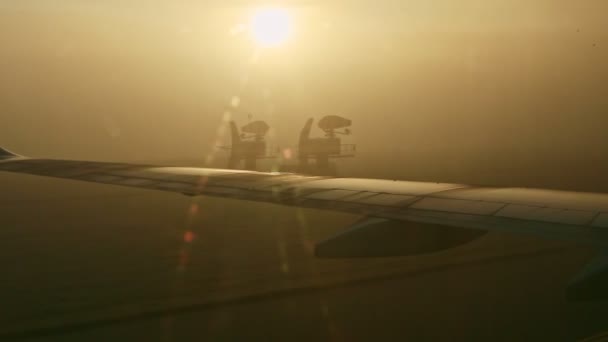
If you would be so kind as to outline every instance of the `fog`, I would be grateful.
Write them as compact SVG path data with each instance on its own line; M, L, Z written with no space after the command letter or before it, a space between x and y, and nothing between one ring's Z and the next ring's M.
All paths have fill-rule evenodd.
M169 4L158 2L119 1L78 2L66 1L0 2L0 145L19 153L39 157L191 164L224 167L226 156L216 146L227 144L226 119L232 119L243 125L252 117L271 124L270 142L286 148L297 144L297 135L307 118L335 114L353 119L353 135L344 141L358 144L357 157L336 162L341 175L504 185L540 186L598 191L608 190L602 175L608 168L605 129L608 123L608 98L604 93L608 74L608 26L603 22L608 6L604 1L473 1L385 1L294 1L284 3L295 15L295 36L283 46L258 52L247 34L234 32L258 3L250 1ZM238 110L225 111L235 96L240 100Z
M252 120L265 120L270 125L269 144L292 149L306 120L332 114L353 119L352 134L342 142L358 144L356 157L334 161L340 175L505 186L526 186L608 192L608 146L605 132L608 125L608 30L606 1L441 0L379 1L361 0L281 1L293 16L293 36L280 47L260 49L243 29L260 1L0 0L0 147L34 157L227 167L227 154L217 146L230 144L226 123L233 119L241 126ZM8 309L0 321L0 338L50 338L63 341L100 340L216 339L394 340L397 335L412 340L578 340L605 329L606 301L567 302L564 294L569 283L597 251L593 248L496 232L461 247L434 254L397 258L315 259L313 245L359 221L358 215L113 186L2 172L0 176L0 203L3 281L0 287L0 301ZM272 170L275 160L259 162L260 170Z

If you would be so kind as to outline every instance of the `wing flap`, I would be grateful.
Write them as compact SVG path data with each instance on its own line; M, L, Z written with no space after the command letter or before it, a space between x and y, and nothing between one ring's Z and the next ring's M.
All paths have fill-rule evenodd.
M487 230L482 230L458 227L448 227L435 224L428 224L416 222L405 223L381 218L364 218L345 231L316 244L315 249L315 256L327 258L378 257L385 257L415 255L434 252L458 246L476 239L486 234Z
M408 222L417 222L456 227L461 227L531 235L544 238L574 242L604 248L608 247L608 229L583 225L576 225L528 220L517 219L494 216L487 216L457 213L418 210L414 209L406 209L397 211L385 211L374 214L374 216L390 219Z

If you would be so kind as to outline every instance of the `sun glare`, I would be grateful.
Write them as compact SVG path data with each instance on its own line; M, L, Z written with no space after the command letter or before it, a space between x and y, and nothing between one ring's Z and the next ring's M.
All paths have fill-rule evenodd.
M266 7L255 10L250 22L250 32L257 45L264 47L272 47L277 46L285 42L291 34L292 28L292 19L288 11L282 8L272 7Z

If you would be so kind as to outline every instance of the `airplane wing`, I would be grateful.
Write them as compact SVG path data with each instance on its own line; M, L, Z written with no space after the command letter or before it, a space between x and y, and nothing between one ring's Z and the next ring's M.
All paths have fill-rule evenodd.
M190 196L205 195L362 214L365 218L346 231L317 244L315 254L321 257L370 257L420 254L452 247L473 240L488 231L503 231L520 233L587 244L604 251L608 245L608 194L524 188L503 188L483 187L455 184L368 179L323 177L291 174L203 168L162 166L99 162L26 158L0 148L0 171L5 171L181 193ZM608 283L608 257L602 253L569 287L569 295L574 298L606 297L603 290Z

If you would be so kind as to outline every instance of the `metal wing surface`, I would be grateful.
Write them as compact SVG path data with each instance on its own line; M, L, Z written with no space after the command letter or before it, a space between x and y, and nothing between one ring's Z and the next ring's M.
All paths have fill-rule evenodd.
M478 229L490 231L497 230L530 234L551 238L567 240L604 247L608 245L608 194L575 192L524 188L501 188L479 187L457 184L399 181L388 180L320 177L292 174L186 167L177 167L82 161L24 158L3 150L0 154L0 171L4 171L174 192L195 196L204 195L348 212L397 221L414 222Z

